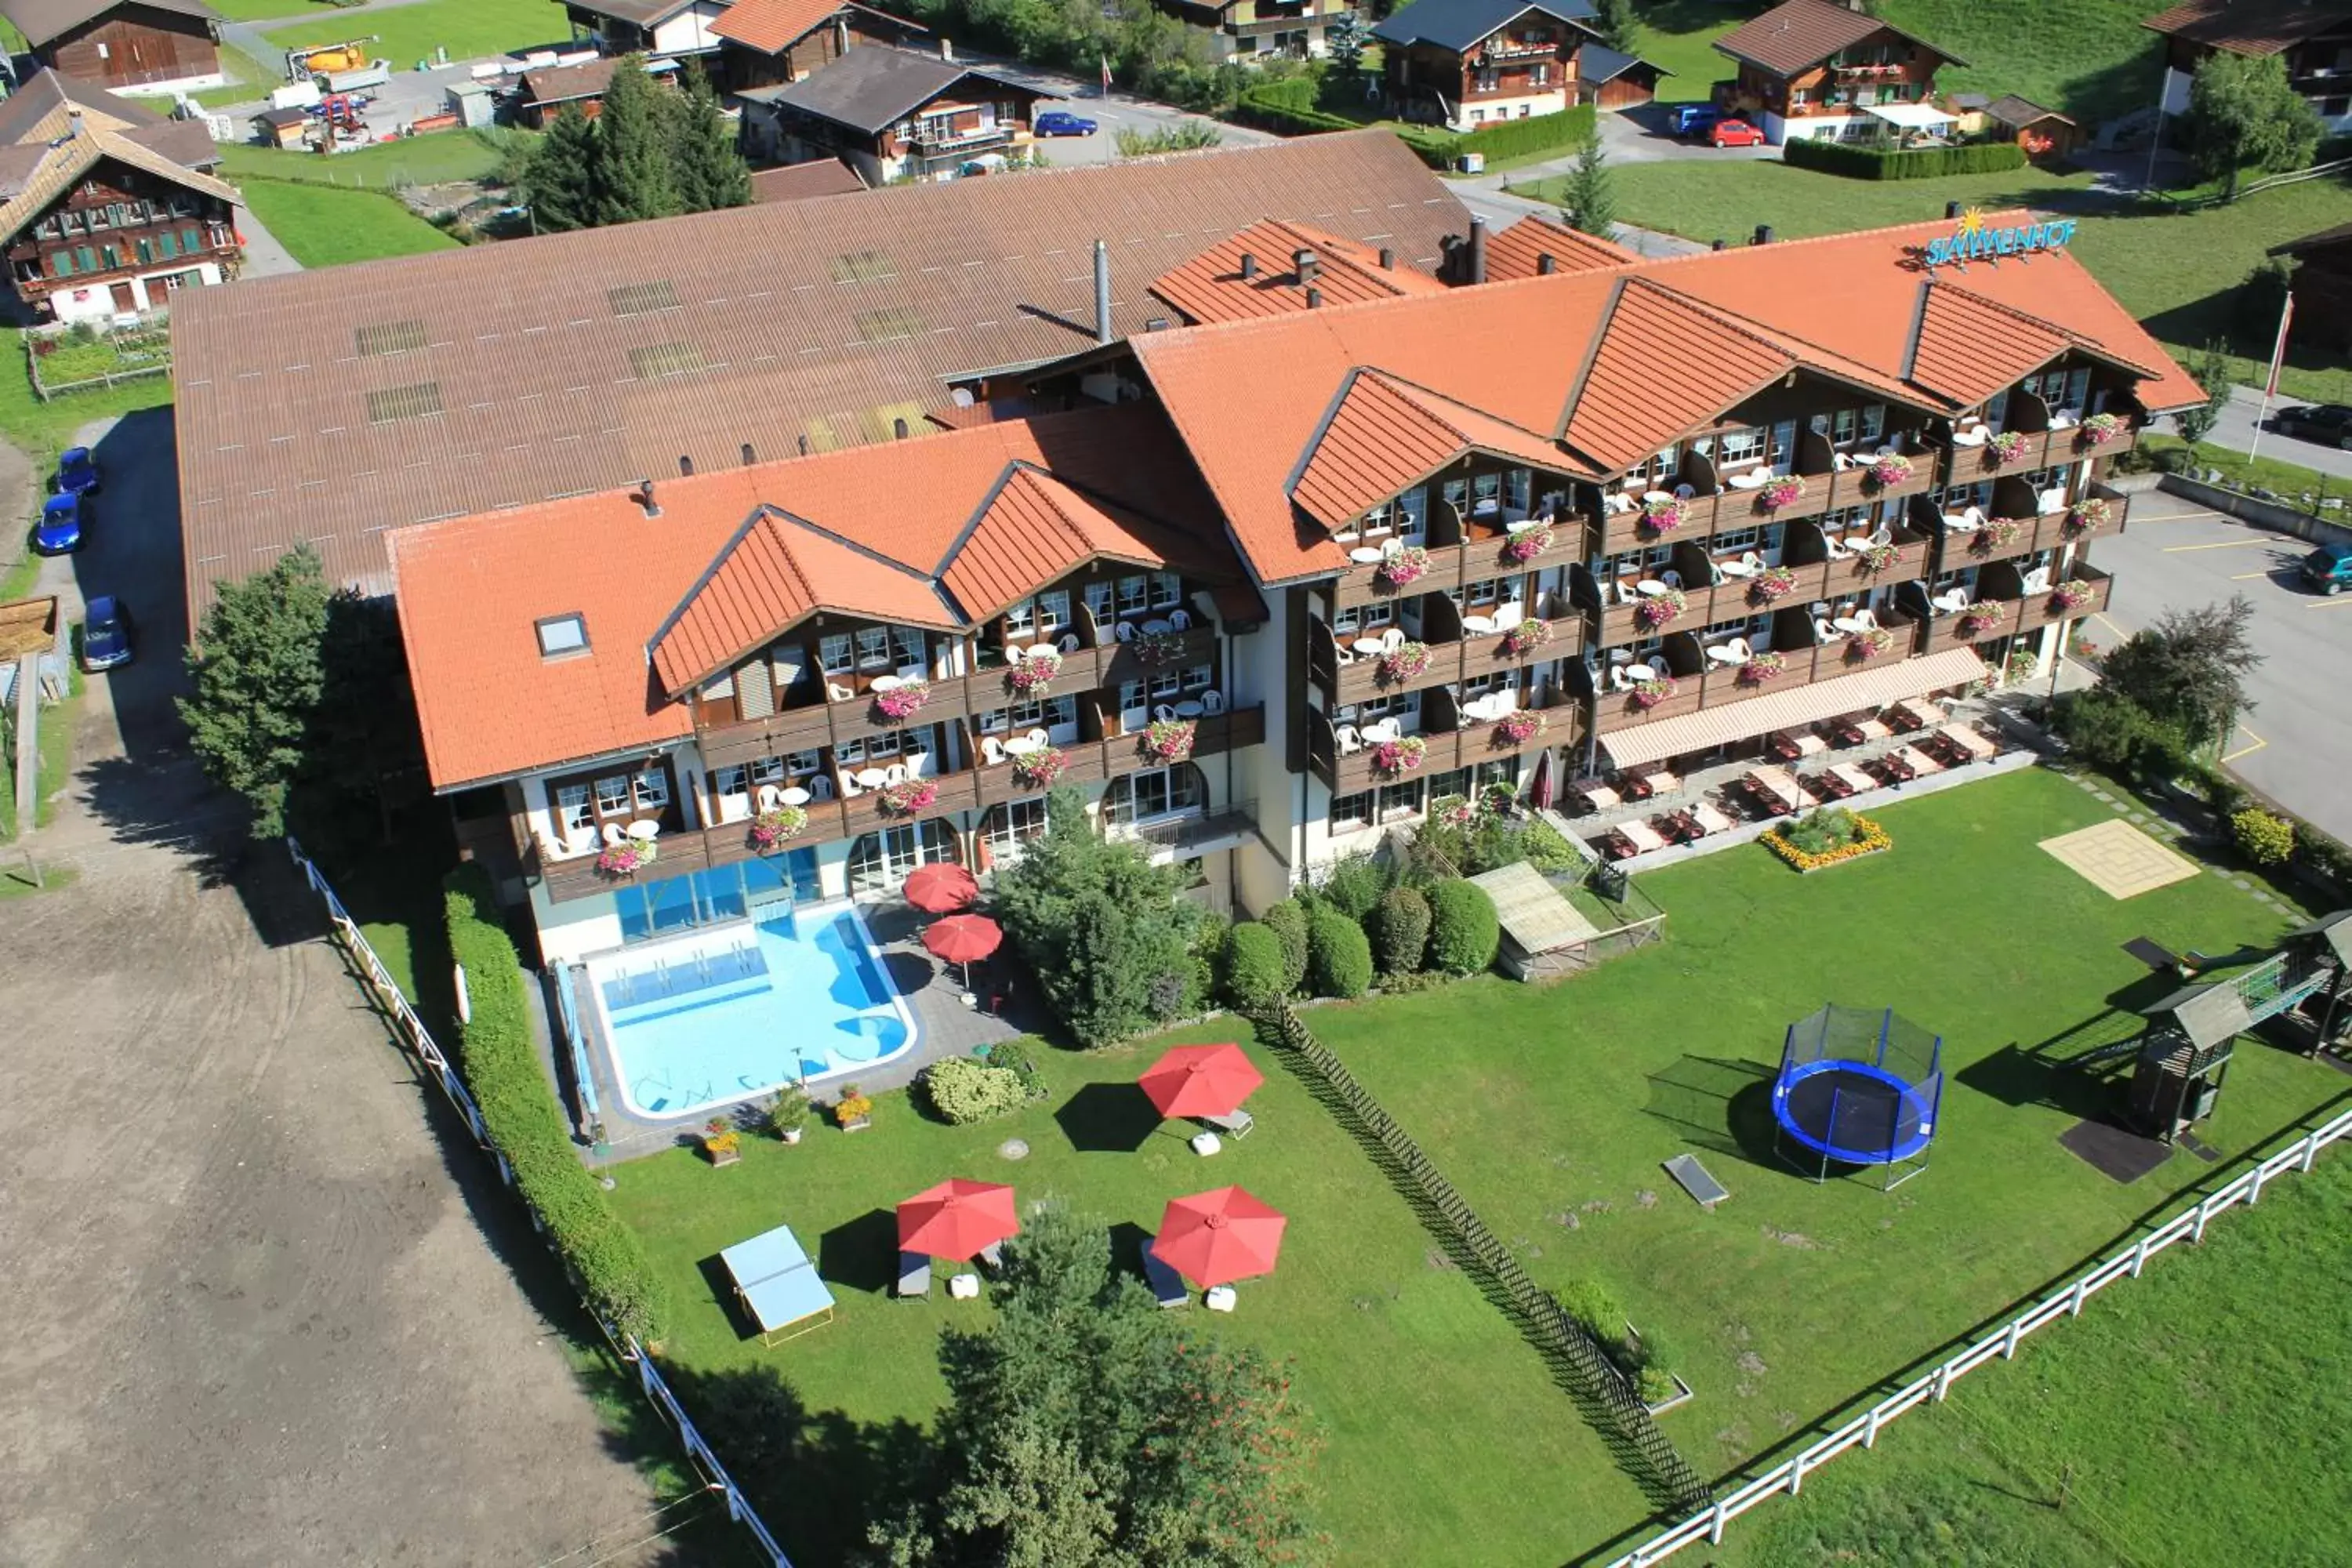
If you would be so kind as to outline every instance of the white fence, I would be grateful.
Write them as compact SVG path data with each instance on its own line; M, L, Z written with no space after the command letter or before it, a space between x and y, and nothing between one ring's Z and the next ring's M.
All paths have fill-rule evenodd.
M1611 1563L1608 1568L1647 1568L1696 1543L1721 1544L1727 1523L1777 1494L1799 1495L1804 1479L1829 1460L1855 1447L1871 1448L1884 1425L1921 1405L1943 1401L1955 1380L1991 1362L2012 1358L2025 1336L2079 1313L2088 1298L2119 1280L2138 1278L2148 1258L2180 1241L2200 1242L2211 1217L2238 1204L2253 1205L2269 1181L2289 1172L2308 1173L2320 1149L2352 1135L2352 1111L2347 1111L2268 1158L2138 1239L2130 1247L2092 1266L2068 1284L1772 1470L1721 1496L1711 1506L1674 1525Z
M511 1189L515 1178L506 1161L490 1147L483 1120L461 1079L326 880L290 835L285 840L291 860L323 902L331 923L333 941L357 965L375 1000L394 1021L395 1034L431 1072L493 1163L501 1180ZM730 1519L745 1527L773 1568L793 1568L762 1521L735 1484L634 1337L590 1313L622 1361L633 1365L643 1392L677 1431L688 1458L704 1479L706 1491L722 1496Z

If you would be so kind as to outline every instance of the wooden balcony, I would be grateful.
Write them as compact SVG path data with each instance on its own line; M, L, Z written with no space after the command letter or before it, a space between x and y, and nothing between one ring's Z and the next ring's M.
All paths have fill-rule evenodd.
M2139 432L2137 425L2127 424L2125 429L2103 443L2093 444L2080 426L2026 434L2022 451L2017 458L2004 462L1996 456L1990 442L1980 446L1951 447L1950 483L1966 483L2098 458L2113 458L2136 447Z
M1343 608L1378 601L1453 590L1465 584L1532 573L1583 560L1589 536L1587 521L1580 513L1560 512L1549 523L1553 541L1548 549L1521 561L1511 552L1507 530L1474 520L1462 527L1460 542L1423 544L1429 558L1428 571L1407 584L1391 586L1381 579L1381 563L1351 563L1339 577L1333 594L1335 607ZM1433 537L1452 530L1433 521Z
M1574 747L1585 735L1583 700L1557 689L1545 690L1530 710L1543 716L1543 730L1521 742L1511 742L1489 722L1469 721L1455 728L1422 731L1419 736L1427 748L1420 768L1397 775L1378 771L1374 762L1376 747L1369 743L1342 756L1338 754L1334 730L1318 714L1309 721L1315 731L1309 744L1311 766L1335 794L1352 794L1380 785L1430 779L1461 767L1558 746Z
M2061 607L2057 590L2023 594L2013 569L2006 569L1980 602L2000 605L2000 618L1990 625L1972 621L1967 611L1937 615L1924 625L1920 652L1930 653L1989 642L2011 634L2037 631L2055 621L2084 618L2105 610L2111 594L2111 574L2083 563L2069 569L2068 583L2081 586L2089 595L2083 604L2071 608Z
M1905 658L1918 649L1918 627L1911 619L1890 612L1879 616L1884 628L1894 635L1893 646L1874 658L1860 658L1843 637L1827 644L1775 648L1784 661L1781 674L1765 682L1742 679L1739 667L1713 664L1706 658L1694 636L1669 638L1663 656L1675 683L1674 692L1644 709L1632 694L1603 688L1597 700L1594 728L1601 734L1618 732L1660 720L1693 713L1849 674Z
M1069 761L1055 784L1080 784L1104 782L1120 775L1161 765L1144 752L1140 734L1124 734L1100 740L1077 742L1059 748ZM1265 710L1261 704L1196 720L1192 756L1194 761L1263 743L1265 733ZM982 807L1040 795L1047 786L1021 782L1010 763L981 765L974 773L978 781L977 805Z
M1775 600L1764 599L1752 581L1727 578L1706 587L1684 587L1685 609L1660 627L1643 624L1638 604L1625 604L1613 593L1601 615L1593 647L1615 647L1663 633L1674 633L1812 602L1840 602L1926 575L1932 543L1927 535L1897 528L1891 535L1895 553L1884 567L1874 572L1865 561L1849 554L1832 561L1818 558L1826 548L1819 531L1809 526L1793 531L1783 552L1782 567L1794 574L1796 585ZM1808 553L1817 558L1808 562L1790 559Z
M2031 632L2055 622L2079 619L2104 613L2108 606L2112 585L2111 574L2084 563L2069 567L2066 579L2052 593L2032 595L2023 600L2019 608L2018 629ZM2078 585L2086 594L2082 602L2068 607L2060 602L2060 594Z
M1457 683L1463 677L1465 644L1458 640L1424 643L1430 660L1420 672L1391 682L1381 678L1381 656L1357 653L1352 663L1338 666L1336 680L1329 684L1328 693L1335 706L1353 706L1370 699Z
M1696 497L1685 502L1685 519L1680 526L1662 535L1648 529L1639 510L1612 513L1601 529L1599 552L1607 556L1685 540L1703 540L1719 531L1761 526L1924 493L1936 486L1939 476L1937 453L1912 456L1913 474L1896 485L1879 487L1862 468L1803 475L1804 493L1795 501L1777 509L1765 510L1756 491L1727 488L1713 495Z

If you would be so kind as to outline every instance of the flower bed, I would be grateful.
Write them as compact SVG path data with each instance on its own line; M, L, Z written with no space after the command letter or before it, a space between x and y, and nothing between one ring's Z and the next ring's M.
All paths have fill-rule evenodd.
M931 806L937 800L939 792L936 780L920 779L884 786L878 793L877 805L885 814L901 816L912 816Z
M1511 562L1523 564L1536 559L1552 547L1556 537L1549 527L1537 527L1523 530L1508 538L1504 550L1505 556Z
M1406 546L1397 553L1384 558L1376 570L1377 579L1391 587L1404 586L1425 575L1430 566L1430 558L1426 550L1419 546Z
M1822 808L1804 817L1768 829L1759 839L1772 853L1800 872L1810 872L1892 848L1892 838L1874 821L1842 808Z
M1672 623L1687 609L1687 597L1679 588L1668 587L1661 594L1644 596L1635 607L1635 619L1643 628L1654 630Z
M873 704L877 711L884 720L896 721L907 719L921 710L927 703L930 693L927 682L920 679L910 679L892 689L876 694Z
M775 850L797 837L805 829L808 822L808 813L800 806L783 805L761 813L753 819L749 831L749 844L757 852L765 854Z
M1172 763L1188 760L1192 754L1198 727L1194 721L1183 720L1153 721L1141 739L1141 747L1146 755L1162 763Z
M1409 640L1394 649L1379 655L1375 661L1376 679L1384 684L1396 684L1418 676L1429 667L1433 657L1431 649L1423 642Z
M1787 566L1773 566L1766 568L1756 575L1750 583L1749 597L1758 603L1769 604L1785 597L1795 590L1798 581L1796 571Z
M1064 661L1058 650L1043 647L1013 665L1008 671L1008 683L1014 692L1026 694L1043 690L1059 675Z
M1372 764L1377 771L1397 776L1419 769L1425 759L1427 746L1424 738L1410 735L1397 740L1381 742L1372 748Z
M1049 747L1013 756L1011 766L1014 778L1024 787L1044 788L1052 784L1068 766L1070 759L1066 752Z

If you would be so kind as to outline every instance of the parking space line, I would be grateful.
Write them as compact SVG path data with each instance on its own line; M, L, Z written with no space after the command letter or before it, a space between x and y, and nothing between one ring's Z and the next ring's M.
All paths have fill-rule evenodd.
M2326 599L2303 606L2307 609L2321 610L2331 609L2352 608L2352 598L2338 597Z
M2234 574L2228 580L2234 581L2244 581L2261 578L2269 578L2276 576L2283 568L2275 568L2253 573Z
M2267 746L2267 742L2242 723L2236 730L2252 740L2252 744L2224 754L2220 758L2220 762L2226 764Z
M2233 548L2269 547L2276 545L2279 541L2266 537L2261 539L2198 543L2180 546L2164 547L2163 552L2187 552Z
M2094 612L2091 618L2096 621L2119 639L2127 639L2132 634L2110 619L2103 613Z

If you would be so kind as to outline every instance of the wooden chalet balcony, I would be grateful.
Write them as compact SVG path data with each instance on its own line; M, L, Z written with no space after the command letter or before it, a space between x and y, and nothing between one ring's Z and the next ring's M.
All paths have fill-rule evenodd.
M1667 638L1663 658L1675 683L1675 691L1644 709L1633 694L1603 686L1596 700L1593 729L1604 735L1843 676L1898 661L1918 651L1918 625L1906 616L1888 612L1879 616L1882 627L1894 636L1891 647L1871 658L1859 657L1851 639L1842 637L1826 644L1773 647L1784 661L1781 674L1763 682L1742 679L1739 667L1710 663L1695 635L1685 634ZM1800 624L1785 617L1781 625Z
M1309 759L1314 771L1336 795L1352 794L1379 785L1430 779L1456 769L1508 756L1580 743L1585 734L1582 700L1563 689L1549 688L1524 710L1538 713L1545 722L1542 731L1514 744L1489 722L1461 720L1452 700L1441 692L1424 710L1424 718L1435 717L1450 728L1433 727L1417 732L1427 747L1421 767L1397 775L1378 771L1374 762L1377 747L1371 742L1339 755L1335 729L1322 713L1310 715Z
M1795 501L1776 509L1764 509L1757 490L1725 488L1717 493L1694 497L1685 502L1685 519L1679 527L1663 534L1649 529L1640 508L1609 513L1601 528L1601 555L1610 555L1685 540L1702 540L1719 531L1785 522L1860 505L1906 498L1927 491L1937 484L1937 464L1934 453L1912 455L1913 472L1907 479L1888 487L1876 484L1860 465L1843 471L1802 474L1804 491Z
M2112 574L2083 563L2068 568L2068 576L2051 590L2026 593L2017 570L2004 563L1988 569L1979 602L2001 605L2001 616L1993 625L1972 622L1967 611L1940 614L1924 624L1920 652L1928 653L1988 642L2011 634L2036 631L2056 621L2083 618L2105 611L2111 595ZM2077 587L2086 595L2082 603L2069 608L2061 605L2060 594Z
M1472 519L1465 524L1453 524L1449 509L1446 519L1432 519L1431 537L1435 540L1460 529L1459 542L1425 542L1422 547L1430 558L1427 572L1408 584L1392 585L1382 578L1383 563L1353 563L1339 574L1332 599L1339 608L1457 588L1465 584L1541 571L1584 559L1588 521L1580 514L1562 510L1549 522L1553 542L1547 549L1522 561L1510 552L1511 540L1503 526ZM1381 548L1375 540L1356 544L1357 549Z
M2077 519L2071 505L2045 512L2031 510L2038 505L2020 480L2001 480L2002 487L2016 485L2014 495L2025 498L2018 513L2003 512L2004 490L1996 489L1995 514L2008 517L2019 525L2007 543L1997 542L1991 529L1946 534L1938 566L1948 572L2037 554L2123 531L2127 522L2130 498L2101 484L2092 487L2091 497L2106 502L2109 516L2101 523Z
M1143 751L1143 735L1131 733L1091 741L1079 741L1059 747L1068 761L1055 784L1078 784L1105 782L1127 773L1160 765ZM1264 705L1252 706L1196 719L1192 757L1194 761L1263 743L1265 737ZM1039 795L1049 786L1022 783L1010 762L978 766L978 805L983 807Z
M1756 582L1725 578L1709 587L1684 587L1685 608L1663 626L1645 626L1640 618L1640 597L1628 604L1621 594L1605 592L1593 647L1617 647L1664 632L1676 632L1814 602L1834 602L1924 576L1927 571L1931 542L1927 535L1898 528L1891 531L1895 555L1883 569L1874 572L1865 561L1848 554L1832 561L1817 558L1828 548L1819 530L1809 525L1791 529L1783 552L1783 567L1795 574L1795 585L1774 600L1765 598ZM1790 560L1807 553L1817 557L1811 561Z
M1950 449L1950 483L1966 483L2098 458L2112 458L2133 448L2139 436L2139 425L2128 421L2125 428L2102 444L2093 444L2080 426L2026 434L2022 451L2016 458L2003 462L1995 453L1990 441L1976 446L1953 446Z

